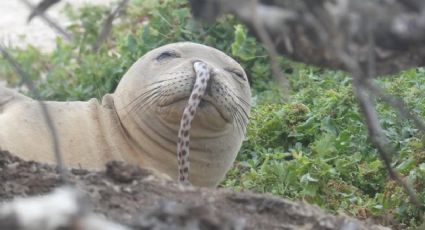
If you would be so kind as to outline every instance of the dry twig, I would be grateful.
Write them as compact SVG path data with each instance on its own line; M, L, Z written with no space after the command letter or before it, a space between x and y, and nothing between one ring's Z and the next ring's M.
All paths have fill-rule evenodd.
M107 39L109 35L112 30L112 26L113 22L124 10L128 4L129 0L122 0L117 6L117 7L110 12L107 17L103 23L103 25L98 37L94 45L93 46L93 51L97 51L103 42Z
M271 69L276 81L280 84L282 90L283 96L285 101L289 101L290 97L289 91L290 89L290 85L288 80L283 73L283 71L279 64L278 57L279 56L276 50L276 48L271 38L267 32L261 17L258 16L258 0L251 0L250 6L252 14L252 20L251 22L255 31L257 32L258 36L263 43L266 50L269 56L270 61L271 65Z
M70 34L64 29L55 22L49 17L43 13L45 11L37 11L35 6L32 4L27 0L21 0L21 2L27 6L31 11L32 12L37 12L37 14L45 23L59 34L66 40L68 41L72 41L73 39L72 35Z
M381 88L373 82L369 82L364 86L367 87L370 93L384 101L386 103L390 105L399 115L399 116L412 120L417 128L423 132L425 132L425 124L422 119L421 119L415 114L411 111L402 99L393 96L386 92Z
M380 156L384 164L392 179L394 179L405 191L414 205L419 208L423 207L416 195L411 185L407 184L402 178L400 174L392 167L391 162L391 155L395 152L390 146L381 126L380 126L377 112L372 102L374 98L368 95L368 89L369 87L365 85L365 83L361 81L361 77L353 75L353 85L356 96L360 107L365 119L371 141L377 149Z
M378 114L373 103L374 99L369 93L370 86L367 86L369 82L368 77L361 68L359 64L349 55L338 49L338 54L343 62L347 64L347 68L351 70L353 81L353 89L360 108L364 116L366 125L368 130L369 136L373 144L377 149L380 157L391 178L395 180L405 191L409 197L411 202L418 208L423 208L411 185L407 184L402 178L400 174L391 166L391 157L395 150L391 148L387 139L379 122Z
M43 0L34 8L33 9L27 20L27 22L29 22L36 16L42 14L44 14L45 11L52 6L60 2L62 0Z

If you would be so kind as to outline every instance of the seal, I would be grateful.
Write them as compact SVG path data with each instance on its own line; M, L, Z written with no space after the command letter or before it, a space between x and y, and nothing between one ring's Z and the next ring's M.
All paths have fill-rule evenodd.
M183 149L191 150L187 160L190 164L189 178L192 185L214 187L221 181L232 164L243 141L250 109L250 90L246 73L238 63L222 52L214 48L194 43L184 42L162 46L147 53L131 66L118 85L114 93L103 96L101 103L97 100L64 102L50 101L45 102L57 130L60 148L66 165L73 168L83 168L91 170L101 170L108 161L115 160L128 162L166 174L178 181L178 172L183 169L176 150L179 144L184 143ZM26 160L32 160L45 163L55 163L50 132L45 123L39 102L3 87L0 90L0 148ZM205 88L203 92L196 91L197 74L195 63L201 63L205 68L205 75L210 78L201 86ZM184 119L184 111L195 91L197 114ZM179 133L184 135L189 129L191 141L179 139ZM191 125L182 131L180 125L190 121Z

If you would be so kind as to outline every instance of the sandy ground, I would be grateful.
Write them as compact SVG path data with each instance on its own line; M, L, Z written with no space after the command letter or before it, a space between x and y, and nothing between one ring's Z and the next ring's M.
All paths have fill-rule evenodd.
M54 31L48 26L38 17L34 19L28 24L26 20L29 14L29 9L19 0L0 0L0 42L9 46L25 47L28 43L47 52L53 48L56 35ZM108 4L115 0L62 0L62 2L57 4L50 9L47 14L59 24L64 26L68 23L65 18L60 16L61 10L67 2L77 7L86 4L84 3L97 4ZM42 0L28 0L35 5Z

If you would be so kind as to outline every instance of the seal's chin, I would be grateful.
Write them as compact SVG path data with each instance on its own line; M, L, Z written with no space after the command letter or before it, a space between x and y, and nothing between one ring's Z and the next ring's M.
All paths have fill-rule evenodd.
M199 122L207 124L214 125L218 127L225 126L233 121L231 115L226 112L220 106L216 105L212 99L207 98L201 100L196 112L194 122ZM185 106L187 105L188 97L180 98L175 100L161 103L157 103L157 111L159 115L169 122L175 123L179 123Z

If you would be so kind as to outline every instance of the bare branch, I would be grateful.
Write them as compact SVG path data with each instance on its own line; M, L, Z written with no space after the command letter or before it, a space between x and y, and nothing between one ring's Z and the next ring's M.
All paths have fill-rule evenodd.
M66 40L68 41L72 41L73 39L72 35L70 34L64 29L55 22L49 17L42 12L38 12L38 16L50 27L60 35ZM30 12L35 12L35 6L31 4L28 0L19 0L23 3L32 11Z
M278 59L278 53L276 52L276 48L267 32L264 27L264 24L261 17L258 16L258 0L251 0L251 4L252 20L251 22L260 39L263 43L268 54L270 59L272 72L276 80L280 85L282 90L283 96L285 101L289 101L289 93L290 87L288 79L284 76L283 71L279 64Z
M340 51L341 60L343 60L351 71L353 79L353 89L354 91L361 110L365 118L365 122L368 129L370 139L376 148L391 178L395 180L405 191L409 197L411 202L418 208L423 208L412 187L403 180L400 175L391 165L391 157L395 151L390 146L388 141L379 122L378 115L373 102L374 99L368 93L367 81L363 80L368 76L363 73L361 68L355 60L348 55Z
M391 156L394 151L389 146L388 140L386 138L380 125L377 113L375 107L372 103L372 99L367 93L367 88L358 76L356 77L353 76L353 85L359 105L363 114L364 114L365 119L371 140L377 149L380 156L392 179L393 179L400 185L401 185L409 197L411 202L418 208L423 208L423 206L420 202L411 186L406 183L401 177L399 173L391 166Z
M97 51L101 45L108 37L112 29L112 25L114 20L122 13L128 4L129 0L122 0L117 6L117 7L110 12L107 17L103 24L101 31L94 45L93 46L93 51Z
M407 119L409 119L413 121L416 127L417 127L423 132L425 132L425 123L408 108L404 101L399 98L397 98L385 92L378 86L372 82L369 82L364 85L366 86L371 93L378 97L391 106L392 106L399 115Z
M44 13L47 9L61 1L62 0L43 0L33 9L27 20L27 22L30 22L35 16L39 15L44 14Z
M336 52L327 48L335 44L344 43L343 49L347 52L363 67L368 66L368 34L370 29L376 45L372 51L376 57L376 75L395 73L408 68L425 65L425 1L415 0L382 1L378 0L323 0L319 1L303 0L287 0L283 1L267 1L269 4L258 3L257 8L268 9L258 15L271 39L274 43L278 52L294 60L327 68L345 70L349 71ZM231 13L247 24L252 30L256 31L246 0L205 0L201 1L190 1L195 17L210 20L222 14ZM316 30L315 25L319 21L324 30Z

